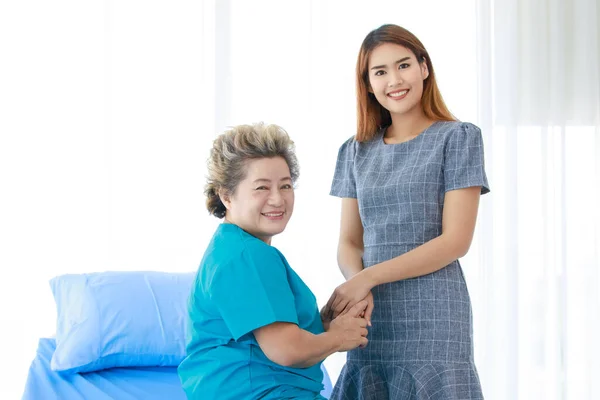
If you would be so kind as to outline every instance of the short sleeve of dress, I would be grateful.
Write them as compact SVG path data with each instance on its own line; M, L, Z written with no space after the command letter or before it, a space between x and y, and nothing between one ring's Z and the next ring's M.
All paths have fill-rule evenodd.
M476 186L481 186L481 195L490 191L485 171L484 160L484 151L482 134L478 127L469 123L462 123L455 130L450 133L445 149L444 160L444 188L445 192L453 190Z
M286 322L298 324L298 320L294 296L289 284L285 265L275 250L261 245L249 244L239 256L231 260L217 271L210 284L210 295L232 335L235 340L256 329L277 322Z
M355 166L355 150L356 142L354 138L350 138L340 147L331 188L330 195L345 198L357 198L356 189Z

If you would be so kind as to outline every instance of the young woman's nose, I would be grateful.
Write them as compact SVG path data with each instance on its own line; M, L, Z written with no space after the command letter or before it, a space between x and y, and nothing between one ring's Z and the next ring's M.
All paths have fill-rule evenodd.
M397 86L401 86L403 83L402 75L400 71L399 70L395 70L389 74L389 78L388 87L392 88Z

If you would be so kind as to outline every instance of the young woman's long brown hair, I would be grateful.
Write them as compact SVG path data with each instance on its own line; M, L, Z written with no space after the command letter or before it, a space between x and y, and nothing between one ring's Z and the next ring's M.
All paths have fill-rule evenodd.
M436 82L433 66L427 51L417 37L407 30L397 25L386 24L370 32L365 38L360 49L356 69L357 105L357 126L356 141L368 141L373 137L379 128L390 125L392 121L389 111L380 105L373 94L369 92L368 61L373 49L384 43L391 43L400 45L412 51L419 62L426 62L430 75L424 80L421 105L426 116L431 119L452 121L456 118L451 114L444 102Z

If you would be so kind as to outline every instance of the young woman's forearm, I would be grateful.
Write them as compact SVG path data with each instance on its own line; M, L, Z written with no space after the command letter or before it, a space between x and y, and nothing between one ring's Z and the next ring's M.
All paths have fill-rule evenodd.
M361 246L355 245L349 242L340 242L338 246L337 260L340 270L347 281L350 278L360 272L364 269L362 261L362 257L364 250Z
M442 235L410 251L399 256L366 269L363 273L368 275L369 280L373 283L374 286L390 282L413 278L429 274L434 272L446 266L466 254L468 247L465 248L457 245L456 241L446 236Z
M413 278L429 274L441 269L463 256L468 252L473 237L476 221L481 188L476 186L463 189L449 191L445 196L441 235L421 245L410 251L392 259L373 266L361 272L374 286L390 282Z

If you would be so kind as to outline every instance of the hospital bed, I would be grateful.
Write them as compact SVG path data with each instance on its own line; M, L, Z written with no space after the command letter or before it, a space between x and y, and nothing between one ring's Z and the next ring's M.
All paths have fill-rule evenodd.
M50 361L55 349L55 340L51 338L41 338L39 342L37 353L30 367L24 393L23 400L51 400L55 399L66 400L171 400L186 399L179 380L176 367L114 368L99 371L80 374L62 373L50 370ZM331 393L332 385L326 370L322 367L324 374L324 390L320 393L327 399Z
M185 357L185 322L187 314L187 297L195 274L172 274L156 272L109 272L105 273L60 276L50 281L57 308L57 339L40 338L36 355L30 366L22 400L171 400L186 399L177 372L177 365ZM333 386L323 365L324 389L321 394L328 399Z

